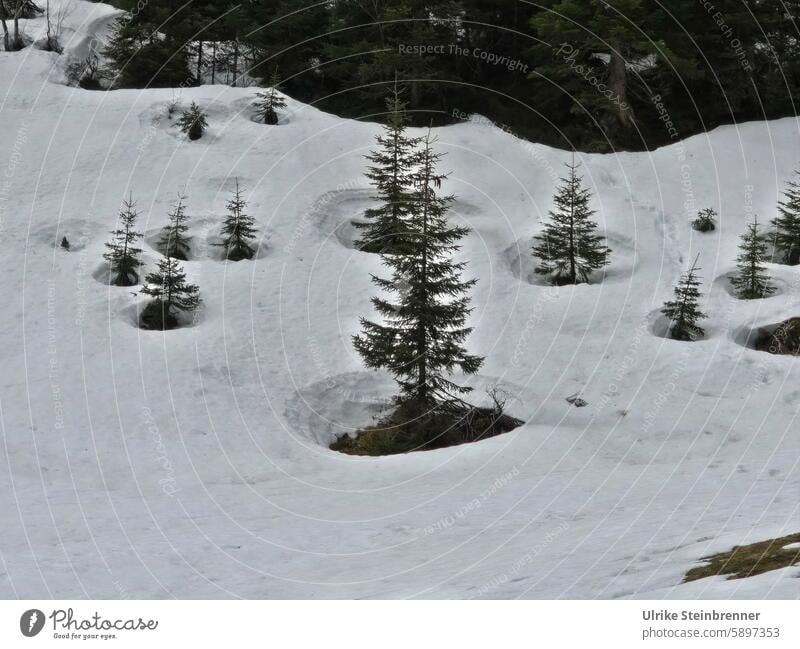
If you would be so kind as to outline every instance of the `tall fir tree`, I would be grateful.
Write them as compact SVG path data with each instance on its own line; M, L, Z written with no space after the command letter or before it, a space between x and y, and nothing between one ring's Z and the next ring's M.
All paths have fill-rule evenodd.
M367 221L353 223L362 233L356 244L360 249L370 252L383 252L389 254L402 254L408 251L409 239L404 233L411 213L414 209L414 179L415 169L420 159L418 148L423 138L407 136L408 118L403 91L396 82L386 99L387 119L381 134L376 137L377 148L366 157L370 163L366 174L376 191L375 199L381 202L378 207L366 210L364 216Z
M699 308L700 293L699 288L700 283L697 273L700 269L697 266L697 258L689 269L683 273L674 291L675 299L665 303L660 312L670 320L669 337L675 340L688 341L693 341L704 336L705 331L696 323L707 317Z
M775 248L783 262L792 265L800 265L800 183L790 180L784 193L784 200L778 203L779 216L772 220L772 224L775 229L774 240Z
M607 265L611 250L604 245L602 237L596 234L597 224L590 218L596 213L588 207L591 194L589 189L582 186L582 179L577 173L578 164L575 164L573 156L573 163L565 163L569 171L567 178L562 178L562 184L554 197L555 209L549 212L550 220L546 225L543 233L535 237L532 249L533 254L541 260L536 270L538 274L551 276L555 284L576 284L588 281L590 273Z
M401 388L396 400L397 405L410 406L414 412L426 412L438 402L469 392L471 388L457 385L447 377L456 369L471 375L481 367L483 358L467 353L462 343L472 330L464 325L470 312L468 291L477 280L462 281L461 277L465 264L452 262L452 256L459 248L458 241L468 234L468 228L449 226L446 213L454 197L437 194L446 176L435 171L441 155L433 152L434 139L429 135L423 140L418 170L415 176L414 206L403 234L407 254L384 254L381 261L392 271L390 280L373 276L373 282L388 295L395 296L395 301L376 296L372 301L375 309L383 318L382 324L361 318L362 333L354 337L354 346L368 367L387 369Z
M226 259L233 261L238 261L252 258L254 253L254 242L257 234L254 218L244 213L247 203L242 196L237 177L234 196L226 204L227 215L222 226L222 241L219 245L223 246L226 252Z
M146 276L145 283L140 292L154 298L143 311L141 321L144 328L164 330L175 328L178 324L177 316L181 312L190 313L196 310L201 302L198 285L186 283L186 275L177 259L165 256L158 262L158 270Z
M742 299L758 299L766 297L775 292L775 287L771 287L764 263L766 262L768 246L760 234L758 220L754 219L753 223L748 224L746 231L741 237L740 252L737 258L738 273L730 280L738 297Z
M271 125L277 125L279 121L279 116L278 111L283 110L286 106L286 102L283 96L279 92L279 80L277 68L272 73L270 83L270 87L263 91L257 92L257 99L255 103L256 109L256 113L264 124Z
M162 233L158 242L158 246L163 255L177 259L187 260L190 250L191 237L187 236L189 216L186 214L185 207L186 196L179 195L173 209L168 215L168 224L162 229Z
M119 215L119 223L117 228L111 231L112 239L106 246L109 250L103 256L109 263L111 278L111 283L118 286L134 286L138 281L138 269L142 264L138 257L142 250L135 245L137 240L142 238L143 234L135 230L135 225L138 214L135 208L135 203L131 197L123 202L123 206Z

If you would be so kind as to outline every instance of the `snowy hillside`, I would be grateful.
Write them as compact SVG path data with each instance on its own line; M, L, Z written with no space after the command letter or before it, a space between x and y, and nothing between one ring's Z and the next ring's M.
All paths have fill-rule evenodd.
M568 153L520 141L484 120L437 129L450 191L457 195L453 218L473 229L460 254L475 285L469 349L487 357L479 375L465 379L479 394L497 382L515 396L509 412L527 423L514 431L476 444L383 458L349 457L327 449L336 435L368 424L394 387L387 374L366 370L350 344L361 315L372 315L370 274L381 270L378 257L354 249L350 221L371 204L364 161L380 125L343 120L290 100L283 123L273 127L253 122L254 89L213 86L176 90L90 92L63 85L63 59L108 25L115 9L78 0L68 22L67 52L63 57L32 48L0 55L0 203L2 322L0 409L0 597L352 598L664 598L797 597L799 567L732 582L719 577L681 584L683 575L708 553L800 531L799 359L764 354L745 346L749 329L800 316L800 269L770 265L780 291L768 300L739 301L727 290L739 237L752 213L771 219L785 180L800 163L800 123L795 119L722 128L651 153L582 156L584 179L595 195L596 216L614 254L604 278L586 286L553 288L534 276L529 239L541 229ZM160 257L152 245L179 190L187 193L193 248L186 274L199 285L204 304L194 326L163 333L138 329L136 289L108 286L102 256L122 200L131 192L140 210L147 270ZM685 344L660 337L659 310L679 275L699 253L708 336ZM264 236L254 261L224 263L213 244L236 177ZM209 114L209 135L189 143L165 110L174 97L201 105ZM698 209L711 206L721 214L717 232L701 235L688 225ZM564 399L578 392L589 405L576 409ZM57 246L63 235L72 243L68 252ZM42 24L27 20L30 35Z

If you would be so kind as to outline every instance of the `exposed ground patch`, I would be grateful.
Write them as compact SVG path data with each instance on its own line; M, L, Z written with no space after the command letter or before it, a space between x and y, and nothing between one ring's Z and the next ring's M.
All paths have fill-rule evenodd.
M728 575L728 579L740 579L795 565L800 561L800 533L741 546L735 546L730 551L716 554L702 558L708 564L694 568L687 572L684 581L686 582L719 575Z

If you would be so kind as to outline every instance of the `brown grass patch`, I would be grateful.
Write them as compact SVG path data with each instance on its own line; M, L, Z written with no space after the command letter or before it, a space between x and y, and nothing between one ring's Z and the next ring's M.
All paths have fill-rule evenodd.
M784 549L786 545L800 542L800 533L759 542L743 546L735 546L729 551L702 558L708 564L688 570L683 582L691 581L717 575L729 575L727 579L739 579L749 577L778 569L795 565L800 561L800 548L788 550Z

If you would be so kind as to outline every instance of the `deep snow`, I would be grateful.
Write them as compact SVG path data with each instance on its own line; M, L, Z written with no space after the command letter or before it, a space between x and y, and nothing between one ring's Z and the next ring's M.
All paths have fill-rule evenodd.
M0 597L359 598L399 597L548 598L798 597L798 566L744 580L707 579L681 585L682 574L709 553L799 530L798 416L800 360L762 354L743 345L749 329L800 315L800 269L771 265L782 290L768 300L738 302L727 289L739 235L753 210L766 222L800 154L798 119L724 127L650 153L582 156L582 168L614 257L607 273L589 286L552 288L533 277L529 245L547 211L567 153L518 140L482 119L436 130L457 202L452 218L473 228L461 255L477 279L469 350L487 356L474 393L499 382L514 395L510 412L529 423L511 433L473 445L387 458L349 458L326 449L333 436L368 423L393 388L386 375L366 370L350 345L361 315L371 315L369 273L381 271L378 258L352 249L349 220L370 204L364 158L380 126L340 119L290 100L283 124L273 128L252 122L253 89L212 86L179 90L89 92L60 84L64 58L32 48L0 55L0 201L2 320L0 411ZM170 203L181 189L188 193L194 248L186 273L200 285L204 304L195 326L163 334L136 329L136 290L103 284L102 253L122 199L132 190L149 243L164 223ZM707 338L689 345L660 338L658 310L683 268L699 252L706 294ZM221 263L212 245L236 176L264 235L257 261ZM68 51L85 52L90 35L107 28L114 9L77 0L70 18ZM166 116L166 103L176 95L209 111L210 134L189 143ZM709 205L722 214L717 232L701 235L689 228L696 211ZM590 404L578 410L564 400L577 392ZM145 260L151 269L159 255L145 242ZM65 234L73 245L69 253L55 245ZM43 21L27 21L31 34Z

